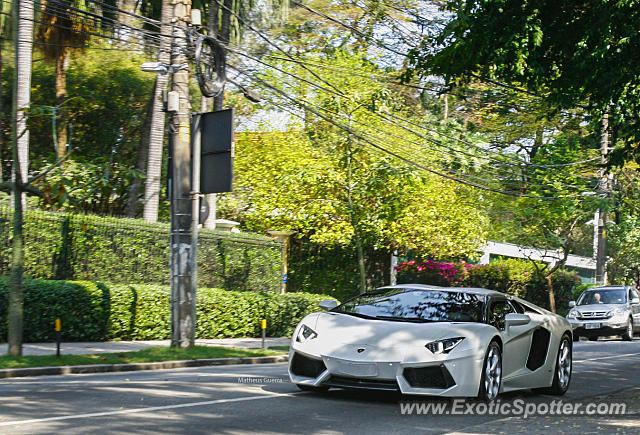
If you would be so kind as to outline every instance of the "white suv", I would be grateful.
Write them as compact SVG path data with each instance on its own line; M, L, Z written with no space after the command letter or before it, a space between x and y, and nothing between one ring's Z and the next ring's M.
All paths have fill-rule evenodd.
M575 342L582 336L586 337L590 340L596 340L601 336L621 335L624 340L632 340L635 331L640 331L640 298L635 288L624 286L606 286L589 288L582 293L577 301L570 301L569 305L571 309L567 315L567 320L571 323Z

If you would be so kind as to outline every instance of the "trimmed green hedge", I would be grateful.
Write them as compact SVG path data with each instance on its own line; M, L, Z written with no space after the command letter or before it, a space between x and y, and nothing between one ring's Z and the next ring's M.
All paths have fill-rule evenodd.
M32 279L108 281L118 283L169 284L170 228L169 223L150 223L143 220L27 210L24 217L25 255L25 276ZM280 290L282 275L282 244L263 236L249 233L227 233L203 228L199 233L198 256L199 263L198 278L198 287L211 287L245 291L276 292ZM9 275L11 266L12 210L0 203L0 275Z
M53 328L55 318L61 318L63 327L63 339L69 341L134 340L157 340L170 338L169 287L153 285L131 285L70 281L52 281L26 280L24 287L24 317L25 321L24 342L41 342L52 341L56 338ZM267 318L267 336L287 336L292 334L296 325L305 315L318 310L317 302L332 298L325 295L298 293L280 295L256 292L240 292L202 288L197 291L197 323L196 338L260 337L260 319ZM0 278L0 341L6 340L7 333L8 283L7 278Z

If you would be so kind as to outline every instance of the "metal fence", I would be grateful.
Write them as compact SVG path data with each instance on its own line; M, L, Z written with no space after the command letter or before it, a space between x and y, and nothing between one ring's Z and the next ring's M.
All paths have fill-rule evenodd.
M170 227L168 223L150 223L135 219L108 217L81 214L27 211L24 217L25 257L25 277L37 279L63 279L105 281L117 283L144 283L168 285L170 281L169 262L169 245ZM203 229L199 235L198 256L199 262L198 281L199 287L213 287L231 290L277 292L280 287L283 245L266 237L247 233L232 233ZM6 275L10 273L13 209L0 204L0 275Z

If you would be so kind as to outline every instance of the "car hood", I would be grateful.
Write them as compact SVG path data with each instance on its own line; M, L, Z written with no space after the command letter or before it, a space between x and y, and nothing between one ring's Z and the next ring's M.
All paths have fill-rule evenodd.
M625 304L591 304L587 305L579 305L574 308L580 312L603 311L609 312L608 311L618 308L626 308Z
M317 318L316 329L319 336L325 343L330 342L338 346L351 345L369 345L387 349L403 347L416 348L424 348L425 344L432 341L446 338L465 337L465 347L475 344L479 341L484 341L486 334L494 332L496 328L482 323L464 322L445 322L419 323L385 320L366 319L344 314L334 313L320 313Z

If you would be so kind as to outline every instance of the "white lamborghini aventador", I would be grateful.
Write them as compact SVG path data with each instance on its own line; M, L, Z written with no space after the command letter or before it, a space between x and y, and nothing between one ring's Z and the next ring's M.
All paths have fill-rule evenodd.
M320 302L320 307L328 311L309 314L301 321L294 333L290 350L289 374L291 381L304 390L325 390L331 387L391 390L403 393L453 397L478 397L484 400L494 400L499 393L522 389L541 389L547 393L561 395L568 389L572 370L572 327L566 319L521 299L490 290L475 288L446 288L413 284L379 288L351 299L340 305L333 301Z

